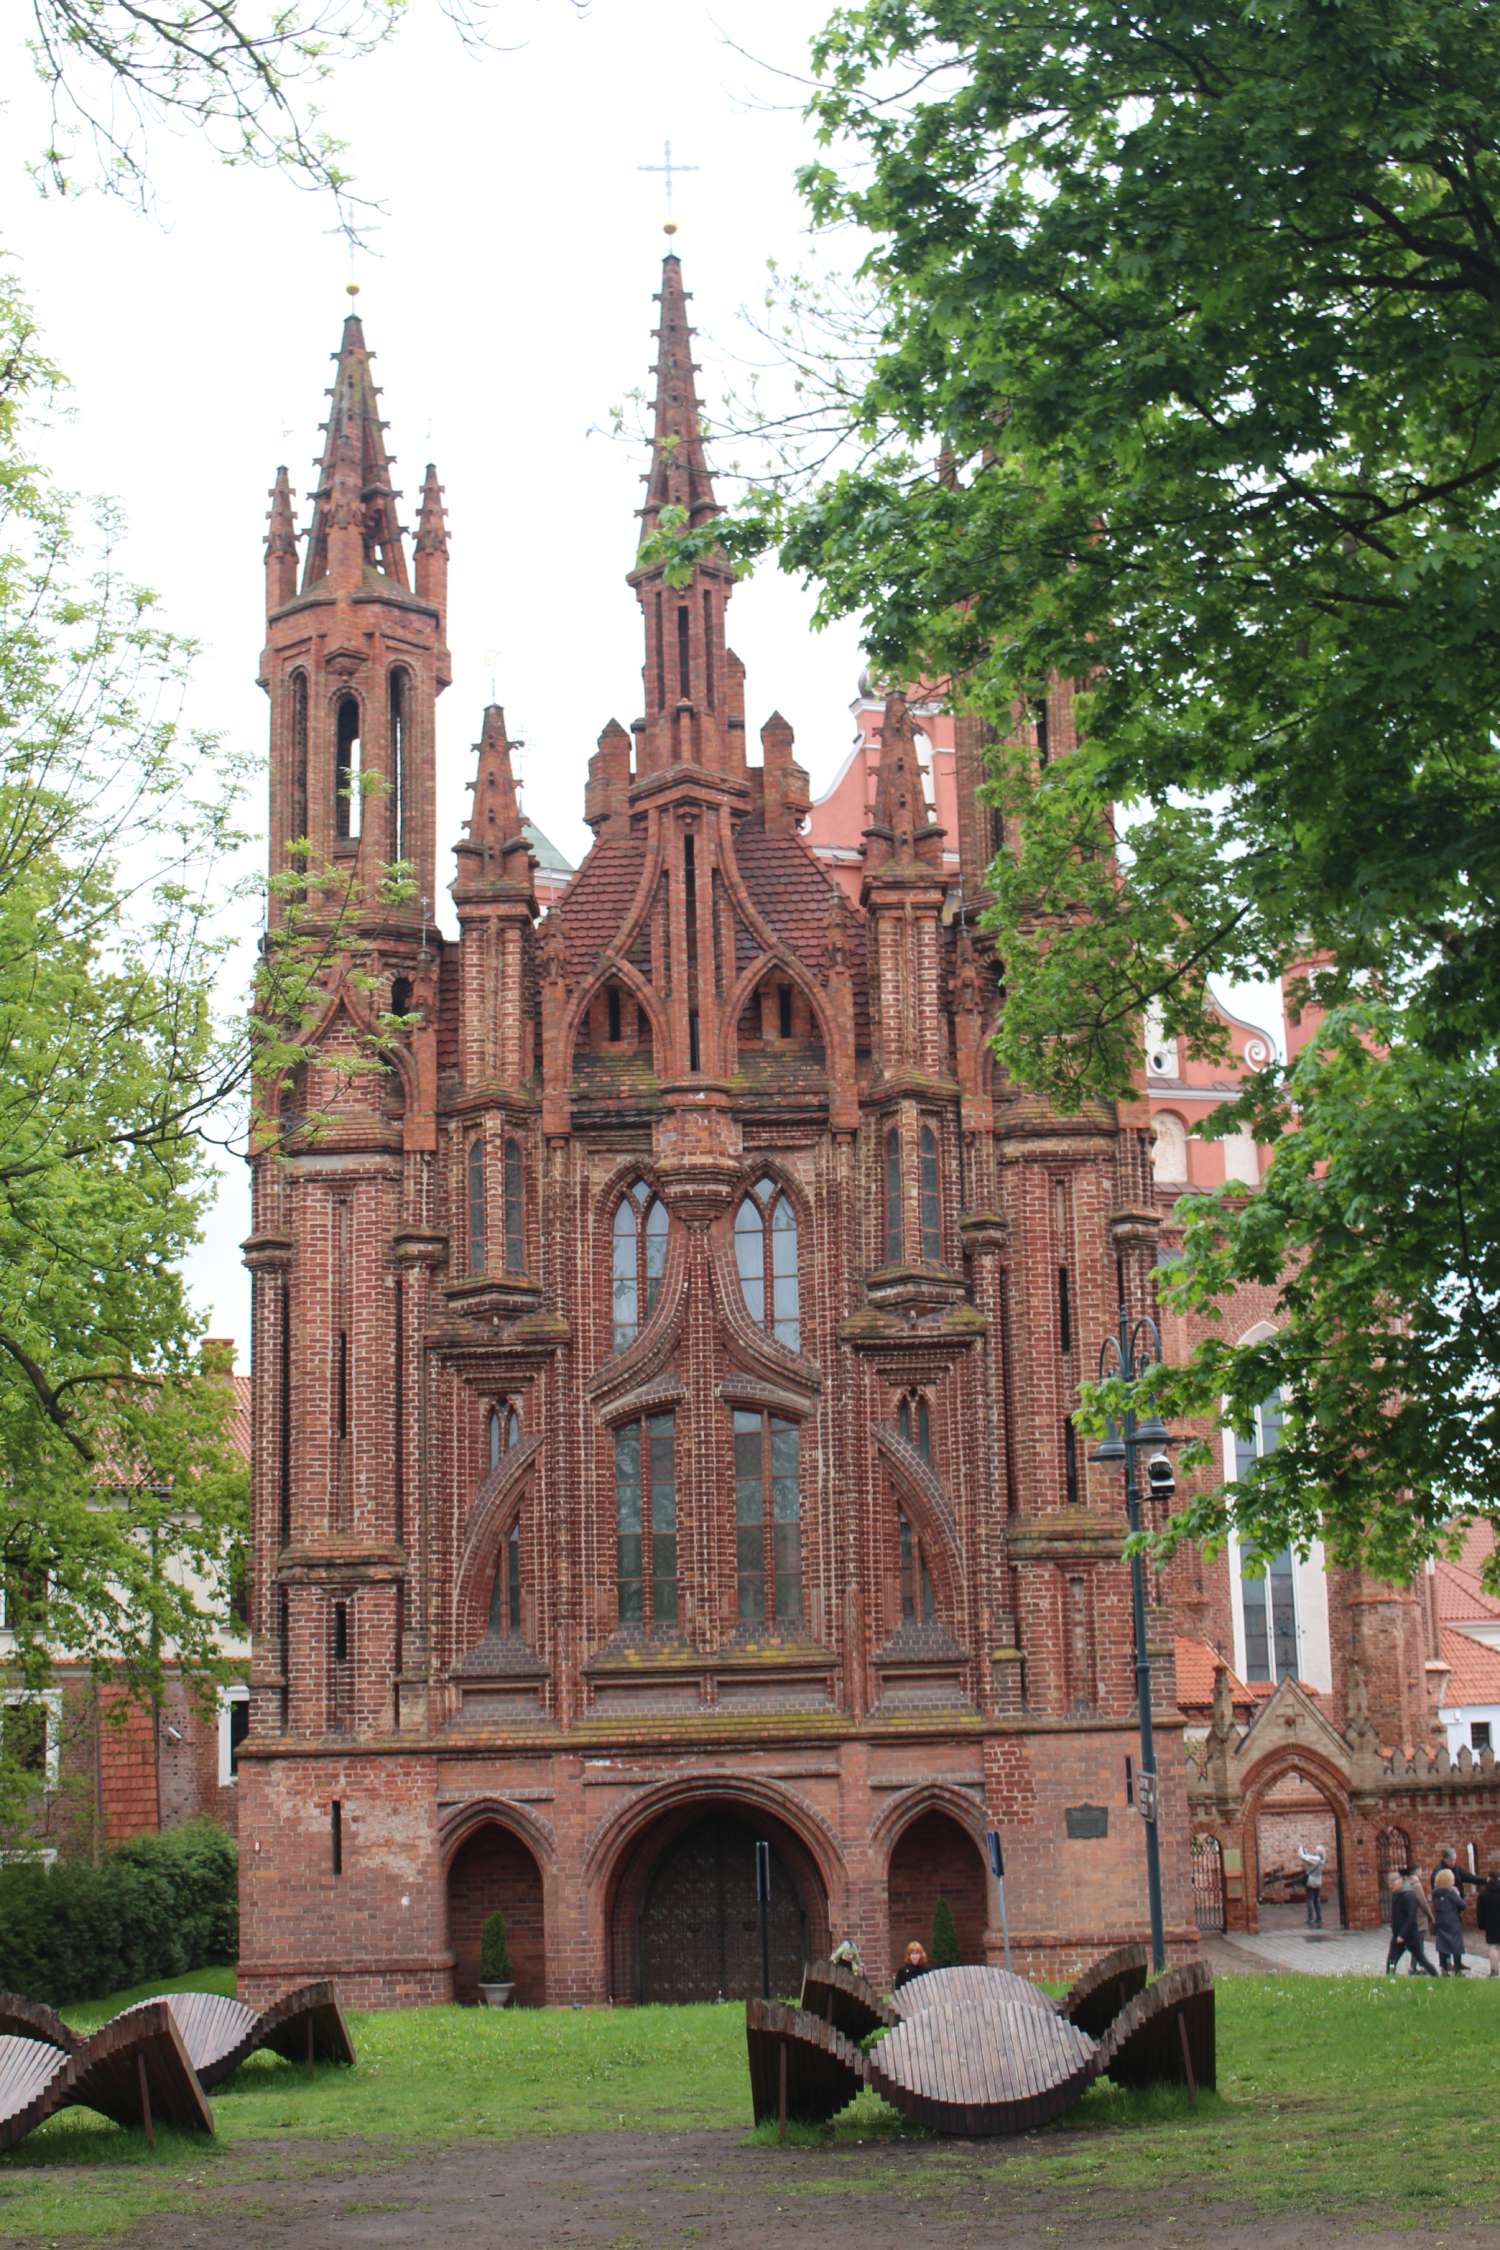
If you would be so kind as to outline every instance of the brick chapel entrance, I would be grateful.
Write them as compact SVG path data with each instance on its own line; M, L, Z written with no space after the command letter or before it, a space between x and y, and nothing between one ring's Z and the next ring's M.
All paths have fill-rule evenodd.
M503 1914L515 1980L514 2005L541 2006L545 2001L545 1935L542 1876L534 1856L521 1838L497 1822L485 1822L464 1840L450 1862L447 1887L449 1944L455 1956L454 1997L460 2003L477 2004L481 1933L486 1917L497 1911Z
M962 1963L977 1965L984 1963L983 1936L987 1923L988 1871L976 1840L960 1822L939 1809L925 1811L902 1831L891 1854L888 1878L889 1929L892 1967L898 1965L909 1942L916 1940L931 1949L934 1911L939 1898L946 1899L953 1912Z
M809 1851L784 1823L751 1807L696 1803L663 1814L629 1853L614 1888L611 1922L612 1997L651 2005L748 1998L761 1991L761 1959L755 1873L755 1842L763 1838L771 1844L770 1953L772 1996L797 1996L805 1961L828 1950L828 1912L822 1881Z

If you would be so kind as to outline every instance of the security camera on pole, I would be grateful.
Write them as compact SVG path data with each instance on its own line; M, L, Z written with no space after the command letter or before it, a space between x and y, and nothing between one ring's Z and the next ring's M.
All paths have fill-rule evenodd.
M1150 1663L1147 1644L1144 1564L1139 1550L1130 1556L1135 1667L1140 1749L1136 1802L1144 1825L1153 1971L1158 1974L1166 1967L1158 1826L1158 1783L1152 1724ZM1178 1442L1155 1413L1141 1421L1128 1405L1120 1428L1110 1421L1104 1438L1088 1457L1093 1464L1124 1463L1127 1521L1132 1538L1140 1531L1140 1498L1136 1474L1137 1451L1149 1450L1145 1476L1150 1497L1166 1503L1176 1491L1175 1477L1167 1447ZM1117 1376L1130 1385L1164 1356L1159 1328L1153 1317L1144 1314L1131 1323L1122 1301L1117 1334L1107 1336L1100 1352L1100 1380Z

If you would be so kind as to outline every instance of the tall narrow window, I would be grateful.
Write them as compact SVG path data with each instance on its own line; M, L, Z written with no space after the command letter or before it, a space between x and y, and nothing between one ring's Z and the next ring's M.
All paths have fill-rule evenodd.
M735 1216L734 1245L742 1292L752 1318L791 1350L800 1350L800 1295L796 1212L789 1198L773 1179L763 1178L743 1197Z
M606 990L607 1039L612 1043L619 1043L622 1037L621 993L617 985L611 984Z
M496 1636L507 1633L519 1634L522 1629L521 1593L521 1529L519 1513L501 1544L493 1583L487 1624L489 1633Z
M712 595L706 588L703 593L703 616L705 677L707 708L711 713L716 707L716 674L715 670Z
M490 1408L487 1419L487 1438L488 1464L491 1471L498 1467L504 1455L519 1442L520 1432L519 1418L515 1408L502 1401Z
M691 691L690 670L690 630L689 611L686 604L680 604L677 613L679 690L681 700L689 700Z
M656 656L656 704L658 711L665 706L665 661L664 636L663 595L658 591L654 598Z
M737 1614L740 1622L773 1627L797 1622L802 1616L800 1509L800 1431L795 1423L767 1414L738 1409L734 1415L737 1576Z
M520 1145L513 1137L505 1141L503 1175L503 1205L506 1271L519 1274L525 1267L524 1233L523 1159Z
M306 673L300 670L293 675L292 694L290 838L294 843L307 837L308 829L308 683Z
M499 1466L504 1450L503 1420L499 1408L491 1407L487 1420L488 1460L491 1471Z
M1245 1648L1245 1678L1252 1683L1273 1682L1298 1674L1298 1631L1293 1557L1289 1546L1268 1557L1247 1546L1241 1546L1240 1588ZM1280 1441L1283 1418L1281 1394L1272 1394L1256 1411L1253 1429L1248 1437L1235 1437L1235 1480L1252 1477L1257 1463L1273 1452Z
M1050 762L1050 735L1048 698L1044 693L1033 701L1031 711L1039 770L1045 770Z
M335 1603L333 1614L333 1651L334 1661L341 1664L348 1661L348 1611L346 1603Z
M931 1624L935 1618L935 1602L925 1551L904 1510L898 1510L900 1542L901 1615L903 1623Z
M343 1807L340 1800L332 1800L330 1807L330 1855L331 1871L334 1877L341 1877L343 1870Z
M677 1545L673 1416L665 1413L628 1424L615 1433L618 1616L622 1624L636 1624L651 1632L674 1626L677 1619Z
M633 1342L655 1308L665 1267L668 1232L668 1212L644 1182L636 1182L623 1196L615 1214L612 1233L612 1287L614 1350L621 1350Z
M472 1275L479 1275L485 1270L487 1250L485 1161L485 1145L482 1137L477 1137L470 1143L467 1156L467 1203L469 1270Z
M361 797L360 786L361 760L360 710L357 699L350 694L339 698L336 714L334 783L335 793L335 836L340 841L354 841L359 837Z
M1070 1273L1066 1264L1058 1267L1058 1329L1059 1351L1064 1354L1070 1353L1072 1346L1072 1319Z
M898 1428L900 1433L914 1448L923 1460L931 1462L930 1411L928 1399L917 1391L903 1396L898 1406Z
M942 1256L941 1211L937 1138L931 1127L924 1124L919 1133L919 1223L922 1260L926 1263L939 1263Z
M409 676L403 667L396 667L391 673L389 683L389 781L391 816L391 857L402 862L409 857L409 786L407 737Z
M901 1152L899 1128L892 1126L885 1133L883 1159L884 1213L884 1256L887 1263L894 1264L902 1258L903 1250Z
M782 1040L791 1039L793 1027L792 988L787 984L782 984L777 987L778 1010L778 1035Z
M1071 1419L1065 1419L1062 1426L1064 1469L1065 1499L1068 1504L1076 1504L1079 1499L1079 1486L1076 1431Z

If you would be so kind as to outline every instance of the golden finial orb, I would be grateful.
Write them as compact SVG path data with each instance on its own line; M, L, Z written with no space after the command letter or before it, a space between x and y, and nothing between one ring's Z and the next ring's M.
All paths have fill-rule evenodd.
M345 285L347 294L351 299L357 297L361 291L361 285L356 281L351 280Z
M675 235L678 230L678 223L674 220L669 219L663 223L663 232L669 236Z

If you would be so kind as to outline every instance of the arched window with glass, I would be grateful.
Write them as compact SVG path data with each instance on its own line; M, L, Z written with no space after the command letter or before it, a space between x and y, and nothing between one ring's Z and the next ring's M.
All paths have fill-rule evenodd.
M466 1179L468 1262L470 1274L477 1275L485 1271L487 1252L485 1147L483 1136L478 1136L469 1144L466 1162Z
M903 1226L901 1145L899 1128L893 1124L885 1133L883 1147L883 1252L886 1263L894 1264L900 1261L904 1249Z
M772 1178L762 1177L739 1203L734 1224L734 1247L741 1288L751 1317L791 1350L800 1350L800 1300L797 1217L791 1198Z
M918 1214L921 1257L924 1263L939 1264L942 1258L942 1233L938 1143L933 1127L924 1123L920 1128L918 1150Z
M487 1441L488 1467L492 1471L498 1468L505 1454L520 1441L520 1424L516 1409L506 1401L499 1401L490 1408L487 1419Z
M655 1309L665 1268L668 1233L667 1210L646 1183L638 1180L624 1193L615 1212L612 1229L612 1317L614 1350L622 1350L635 1340Z
M614 1440L617 1526L617 1607L620 1624L639 1626L649 1634L675 1627L678 1613L674 1417L668 1412L635 1420L616 1430Z
M800 1621L803 1611L800 1518L800 1432L796 1422L754 1410L737 1410L733 1416L736 1508L737 1611L739 1623L783 1627Z
M389 790L392 860L404 863L411 857L408 734L410 701L409 696L410 676L404 667L398 666L391 670L388 686L388 728Z
M931 1431L929 1402L924 1394L914 1391L903 1395L899 1403L897 1420L899 1433L914 1449L925 1462L931 1462Z
M358 698L347 693L339 697L335 712L334 811L335 839L340 842L355 842L361 833L362 783L361 713Z
M507 1138L504 1149L503 1168L503 1216L506 1272L523 1273L525 1264L524 1223L524 1173L522 1148L515 1138Z
M936 1617L935 1598L924 1544L904 1509L898 1507L901 1624L933 1624Z
M292 677L292 735L290 837L293 843L307 838L309 823L308 784L309 694L307 673L299 668Z
M500 1547L492 1588L488 1619L488 1630L491 1635L520 1634L522 1630L521 1520L518 1513Z

